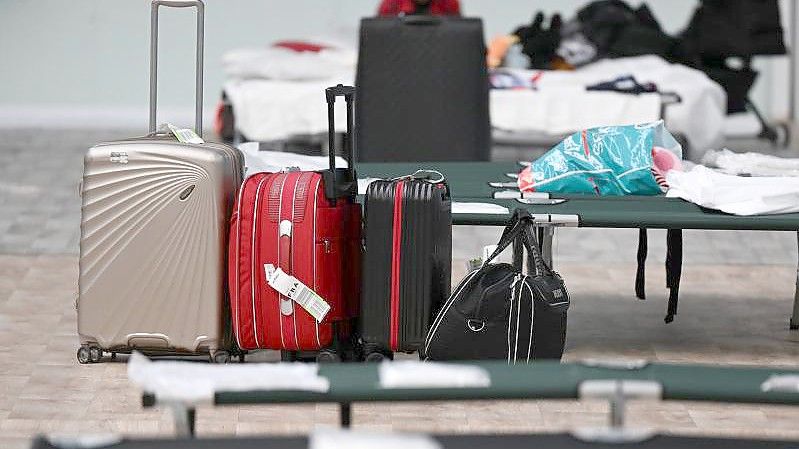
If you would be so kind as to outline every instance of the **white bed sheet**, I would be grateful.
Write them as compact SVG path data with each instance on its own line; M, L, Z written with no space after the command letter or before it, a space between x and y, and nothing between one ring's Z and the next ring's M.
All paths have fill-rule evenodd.
M585 86L631 74L640 82L655 82L661 91L675 92L681 96L683 102L666 108L666 124L672 132L684 135L693 149L700 150L719 147L722 143L726 106L726 97L722 88L699 71L677 64L671 64L656 55L599 61L572 72L548 71L539 77L536 90L492 90L490 96L492 127L508 132L549 134L555 136L590 127L648 122L660 118L660 98L655 94L632 95L609 92L584 91ZM233 106L237 129L251 140L263 141L280 140L296 135L323 133L327 131L327 112L323 92L324 88L338 83L351 84L354 79L354 66L348 74L340 72L327 79L303 81L293 81L269 79L232 79L223 86ZM336 128L341 132L346 128L343 105L338 104ZM532 76L536 71L513 70L520 76Z

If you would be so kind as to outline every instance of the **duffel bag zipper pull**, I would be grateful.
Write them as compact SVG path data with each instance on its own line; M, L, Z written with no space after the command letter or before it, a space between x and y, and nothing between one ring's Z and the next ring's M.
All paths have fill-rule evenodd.
M519 273L515 275L513 280L510 286L510 290L513 292L518 282L522 279L523 275L520 273Z
M517 300L516 285L525 278L527 277L527 276L520 273L517 274L516 274L513 281L510 286L511 294L511 303L512 303Z

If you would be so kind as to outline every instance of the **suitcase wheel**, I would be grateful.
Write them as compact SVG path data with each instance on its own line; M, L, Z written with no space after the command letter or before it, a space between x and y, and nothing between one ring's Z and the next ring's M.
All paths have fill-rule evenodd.
M366 344L363 349L364 353L364 361L369 362L381 362L387 360L393 360L393 353L373 345Z
M96 347L90 347L89 349L90 359L91 363L98 363L102 357L103 353L103 352L100 348Z
M217 364L225 364L229 363L231 358L229 353L226 351L217 351L211 355L211 362Z
M103 352L99 347L91 346L93 347L85 346L81 346L77 351L77 359L80 364L97 363L102 358Z
M372 353L368 353L365 357L365 361L370 363L374 363L381 362L387 359L386 355L380 352L370 352Z
M297 361L298 357L297 358L297 353L293 351L281 350L280 352L281 358L281 362L293 362Z
M315 360L319 363L333 363L341 361L341 359L337 353L332 350L325 349L318 352Z
M77 351L77 359L80 364L87 364L91 362L89 348L85 346L81 346Z

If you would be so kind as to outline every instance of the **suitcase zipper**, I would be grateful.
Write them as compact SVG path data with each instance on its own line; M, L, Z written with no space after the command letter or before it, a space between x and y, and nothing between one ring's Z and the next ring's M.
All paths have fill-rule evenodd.
M390 306L390 327L389 332L390 336L389 341L391 351L397 351L399 344L399 327L400 297L400 275L402 228L402 207L404 188L404 181L400 180L396 184L394 192L393 222L392 237L391 285Z
M256 194L253 206L252 240L251 253L250 251L252 262L251 271L251 289L252 307L253 335L256 347L261 347L259 336L258 313L258 307L261 296L261 287L257 281L260 277L260 271L257 266L256 262L259 261L258 254L258 250L260 247L260 234L257 227L261 213L261 207L263 199L262 190L263 184L270 178L267 176L263 176L258 183L256 187Z

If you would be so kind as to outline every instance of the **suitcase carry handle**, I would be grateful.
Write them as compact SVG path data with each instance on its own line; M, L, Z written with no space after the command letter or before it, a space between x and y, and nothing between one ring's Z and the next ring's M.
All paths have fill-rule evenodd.
M354 118L355 87L340 84L325 89L328 112L329 171L332 177L332 183L325 183L327 197L333 201L344 194L350 195L354 184L357 193L357 181L354 168L354 149L355 145ZM342 181L339 176L336 166L335 137L335 103L337 97L345 97L347 112L347 132L344 141L344 155L348 165L346 173L346 179Z
M445 198L450 198L451 197L449 184L447 183L444 175L440 171L429 169L420 169L411 174L400 176L389 179L389 181L408 180L416 180L426 182L435 185L442 185L445 191Z
M179 8L195 7L197 10L196 41L195 92L195 132L202 138L203 70L204 38L204 3L199 0L178 1L174 0L153 0L151 4L151 29L150 52L150 88L149 111L149 130L151 134L156 132L157 88L158 42L158 18L160 6Z
M402 17L402 21L407 25L419 25L424 26L437 25L441 24L442 20L440 17L428 15L406 15Z

